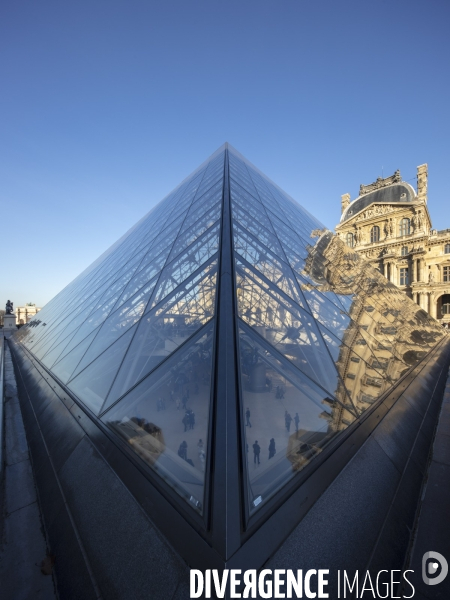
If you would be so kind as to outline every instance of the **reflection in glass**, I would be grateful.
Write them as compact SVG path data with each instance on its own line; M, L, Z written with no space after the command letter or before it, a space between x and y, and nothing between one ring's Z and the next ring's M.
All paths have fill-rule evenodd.
M270 351L270 346L259 342L257 336L247 328L241 327L239 332L242 403L242 419L244 426L245 446L244 451L247 467L249 502L250 512L254 511L259 505L282 487L314 458L337 433L334 423L334 411L343 410L335 398L329 395L276 353Z
M376 402L440 341L445 333L435 321L368 264L350 246L343 243L231 148L229 152L229 185L237 315L232 315L240 332L236 353L239 358L242 396L236 399L242 419L243 450L250 511L261 505L316 456L333 436L346 429ZM176 189L15 335L22 343L96 414L105 413L109 427L201 513L204 502L204 472L209 419L212 336L216 300L217 270L223 256L220 242L225 168L223 148ZM447 295L442 300L442 312L450 311ZM196 421L191 423L186 415L191 405ZM409 284L407 270L401 273L401 284ZM408 236L408 223L400 225L401 233ZM230 273L230 265L223 263L224 273ZM237 382L217 382L234 387Z
M138 330L116 379L108 399L108 405L117 399L179 347L203 325L213 317L215 308L215 301L217 266L217 260L211 260L201 272L191 277L176 288L174 292L161 303L143 317L139 323Z
M328 353L312 316L282 293L277 287L269 284L257 278L255 274L240 261L236 260L236 282L239 316L273 346L301 370L331 393L335 393L339 382L336 370Z
M205 471L209 433L208 429L211 395L213 325L210 324L120 401L104 414L102 419L117 435L126 441L137 455L184 498L196 510L202 515L204 502Z
M95 413L99 412L107 395L125 353L129 345L135 331L136 325L120 338L93 362L76 377L69 382L68 386L77 396L81 400Z
M163 270L159 279L156 291L147 309L146 313L155 306L179 285L188 278L206 262L211 256L217 252L219 243L220 224L218 223L209 229L184 252L168 265Z
M318 441L345 429L381 397L443 337L441 328L378 272L245 161L231 150L230 163L231 187L234 192L232 204L237 303L239 316L251 329L241 324L240 344L242 389L241 406L251 512L293 475L294 464L305 466L323 446ZM312 412L309 425L301 435L312 436L312 444L304 443L297 463L292 456L296 435L292 436L296 413L301 421L301 405L293 403L280 406L300 388L295 376L319 392L315 402L302 398L302 406L321 406L321 414ZM261 216L257 215L258 206L255 193L261 202Z

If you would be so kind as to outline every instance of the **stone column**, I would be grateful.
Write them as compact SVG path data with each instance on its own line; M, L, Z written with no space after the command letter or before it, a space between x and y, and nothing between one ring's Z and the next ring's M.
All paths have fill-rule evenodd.
M422 259L419 259L419 274L418 281L424 282L425 270L425 263L424 258L420 258Z
M437 303L434 294L430 293L429 295L430 309L430 314L433 318L437 319Z
M417 305L418 294L417 292L413 292L413 299L414 303L416 303Z
M416 280L416 262L414 258L412 258L411 263L411 268L410 283L414 283Z
M428 296L427 292L420 292L420 307L427 312L428 312Z
M389 275L388 270L388 264L385 260L383 263L384 276L387 280Z

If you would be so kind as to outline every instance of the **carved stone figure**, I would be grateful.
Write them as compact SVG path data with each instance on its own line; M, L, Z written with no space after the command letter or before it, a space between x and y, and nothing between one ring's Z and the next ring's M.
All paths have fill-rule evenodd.
M423 227L423 219L422 212L423 211L419 210L417 215L418 221L418 225L420 231Z
M430 272L429 275L429 283L434 283L434 276L432 272Z
M414 233L418 232L420 227L419 222L419 218L418 214L415 213L412 217L411 221L414 228Z
M394 237L395 235L395 221L394 219L390 219L389 222L389 233L391 237Z
M13 304L9 299L6 304L6 309L5 313L8 314L13 314Z

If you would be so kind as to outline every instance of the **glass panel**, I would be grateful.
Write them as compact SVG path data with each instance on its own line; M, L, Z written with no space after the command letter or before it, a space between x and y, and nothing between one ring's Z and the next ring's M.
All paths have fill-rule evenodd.
M278 277L274 278L276 282L275 287L272 282L261 273L250 265L238 255L236 255L235 262L236 268L240 272L245 273L248 278L257 283L260 287L277 296L283 297L283 293L286 294L296 302L296 303L303 308L307 305L300 296L294 282L289 277L289 273L283 273L282 271L278 271ZM273 275L277 265L272 265L268 260L266 264L269 267L274 267L274 269L269 271L269 275ZM281 262L282 269L284 266Z
M135 326L122 336L116 343L111 346L82 372L67 385L86 406L96 414L100 411L109 390L137 326Z
M141 318L156 282L156 278L154 281L143 287L141 291L117 310L111 314L101 327L94 341L76 369L74 375L75 376L82 370L119 337L121 336Z
M314 288L303 283L302 288L302 292L309 306L311 312L315 319L321 323L335 334L341 341L350 323L350 317Z
M276 289L263 289L241 269L237 263L236 270L238 309L239 316L280 352L301 370L329 392L334 393L339 383L336 370L325 347L311 315L281 295L276 293Z
M92 306L88 304L83 311L83 306L79 307L78 314L73 318L69 317L65 319L51 331L49 335L42 339L37 348L33 346L32 351L35 356L40 359L62 341L66 340L68 343L70 339L69 334L73 334L84 322L91 312ZM61 351L64 349L61 346ZM95 299L93 304L96 302Z
M214 327L210 325L162 365L105 414L102 419L114 433L124 440L140 458L196 510L202 515L204 502L205 468L208 448L211 387L213 335Z
M202 210L195 214L197 220L188 227L185 227L186 221L171 251L169 260L171 260L177 256L193 243L206 231L216 223L220 219L221 207L221 202L218 202L210 209L205 212L202 206Z
M41 362L46 366L50 368L58 359L72 338L76 334L73 330L69 335L65 337L61 336L61 341L57 340L53 344L49 345L49 349L41 359Z
M222 198L223 188L223 178L222 176L208 188L209 187L202 188L201 193L195 200L192 206L193 208L200 203L209 207Z
M275 254L283 260L285 260L285 256L276 236L260 224L258 220L251 216L247 213L235 203L232 203L232 211L234 219L238 222L241 227L254 236L260 242Z
M67 354L52 367L51 370L63 383L67 383L78 364L98 332L95 330L68 354Z
M107 318L117 300L117 292L116 295L109 299L107 303L92 314L79 328L75 335L70 341L62 354L57 356L61 358L67 354L93 331L97 329Z
M270 282L297 302L300 306L305 307L305 303L300 295L297 282L293 279L291 270L287 264L283 262L270 252L246 232L234 225L234 239L235 251Z
M196 332L199 328L213 317L215 308L216 279L217 271L217 259L207 265L203 271L186 281L176 289L172 295L148 313L141 319L137 333L132 343L108 398L109 404L121 396L145 376Z
M182 254L166 267L162 273L154 296L147 310L154 307L157 304L179 285L189 277L207 261L211 256L217 252L219 243L220 223L217 223L198 239Z
M340 430L355 418L335 397L329 395L265 344L248 328L240 327L239 332L241 384L242 396L242 420L245 439L244 458L247 474L250 512L252 513L310 462Z
M118 308L120 306L135 294L142 288L152 283L154 285L156 284L158 277L166 262L170 247L169 245L166 249L152 260L147 263L144 267L140 269L129 283L126 288L117 304Z

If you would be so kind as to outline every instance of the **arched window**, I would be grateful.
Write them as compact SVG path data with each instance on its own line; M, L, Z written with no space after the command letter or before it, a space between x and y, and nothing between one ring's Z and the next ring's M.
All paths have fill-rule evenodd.
M408 253L408 247L404 246L401 249L401 254L402 256L406 256Z
M450 243L449 243L445 245L444 249L444 253L446 254L450 254Z
M380 230L379 226L376 226L372 227L370 235L371 243L378 242L380 239Z
M442 296L442 300L441 309L442 315L450 314L450 294L445 294L447 295Z
M347 246L351 247L352 249L354 246L354 238L353 234L349 232L346 237L346 242Z
M410 233L410 219L408 218L403 218L400 222L400 231L399 229L400 236L409 235Z

